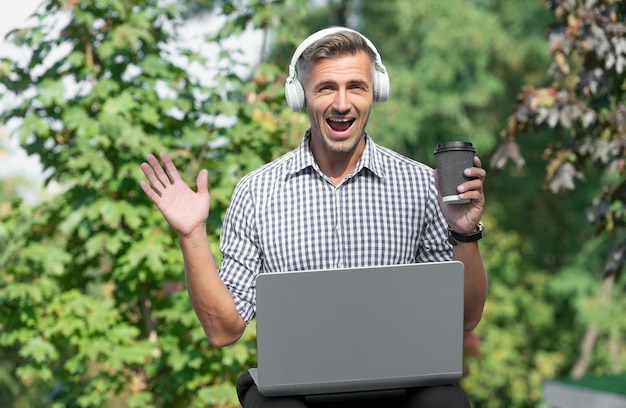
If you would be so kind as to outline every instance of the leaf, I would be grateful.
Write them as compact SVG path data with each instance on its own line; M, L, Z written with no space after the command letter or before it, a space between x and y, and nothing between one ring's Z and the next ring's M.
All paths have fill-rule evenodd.
M44 245L39 249L44 252L45 262L44 260L46 274L60 276L64 274L67 266L72 260L71 255L65 251L65 249L52 243L48 243L50 244Z
M152 395L148 392L142 391L144 392L140 392L134 393L129 397L128 402L128 406L132 408L133 407L141 408L148 407L152 401Z
M59 357L59 353L52 344L39 337L36 337L27 342L20 350L20 354L22 357L31 359L37 363L43 364L44 363L51 363Z
M40 92L39 99L44 106L60 105L64 105L64 96L65 88L61 80L47 79L41 82L40 88Z
M33 304L37 304L43 301L44 297L40 288L34 285L15 282L11 286L4 289L5 293L3 295L4 298L9 301L12 301L19 304L32 302Z
M559 109L555 107L549 109L548 112L547 122L549 127L552 128L556 127L556 126L559 122L560 114Z
M514 142L509 142L507 143L501 144L493 155L491 159L491 164L494 168L501 169L505 167L509 159L510 159L515 163L517 167L522 167L525 163L525 159L522 157L520 149L518 144Z
M91 120L88 116L84 109L80 106L70 106L63 114L63 120L65 124L68 129L75 130L83 127L85 122Z
M150 106L143 106L140 108L139 117L144 123L151 125L156 125L160 122L160 118L159 114L157 110L154 106L148 105Z
M561 165L556 171L551 179L549 185L550 189L554 194L564 189L575 190L575 185L574 180L577 179L583 180L585 175L581 172L577 171L575 167L571 163L567 162Z
M110 340L117 343L128 342L136 338L140 333L138 329L132 326L125 324L119 324L112 328L107 334Z
M119 228L122 218L123 204L110 200L102 200L99 204L99 211L103 221L105 225L109 227L114 229Z
M125 116L129 115L132 109L136 106L136 102L133 99L133 95L129 92L124 92L120 95L115 97L108 98L104 104L102 110L103 117L107 120L111 120L115 121L115 118L119 116Z
M33 143L39 138L47 138L50 134L50 126L43 119L43 118L35 114L25 117L23 124L18 128L17 134L22 144Z
M2 58L4 59L0 59L0 81L4 81L8 78L11 71L11 64L9 60Z

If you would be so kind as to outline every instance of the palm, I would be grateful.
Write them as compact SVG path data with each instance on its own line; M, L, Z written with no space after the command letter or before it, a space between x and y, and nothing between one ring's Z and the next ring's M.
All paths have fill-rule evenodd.
M209 206L208 194L196 193L183 183L175 183L163 191L159 201L155 203L169 224L177 231L182 234L188 234L193 227L205 223L208 214Z
M195 228L204 227L209 210L210 199L207 188L207 172L202 170L197 179L198 191L194 191L184 183L172 161L166 154L162 153L161 158L165 166L165 171L156 158L152 155L147 155L148 163L144 163L141 167L149 182L142 181L141 187L148 196L156 205L172 228L182 235L189 235Z

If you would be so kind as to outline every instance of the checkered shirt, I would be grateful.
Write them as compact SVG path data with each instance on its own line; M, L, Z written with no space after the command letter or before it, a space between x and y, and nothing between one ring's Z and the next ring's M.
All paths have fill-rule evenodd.
M310 135L308 131L299 147L243 177L235 189L223 223L220 246L223 255L219 273L234 298L238 312L247 323L255 317L255 278L262 273L370 266L452 260L452 248L447 241L447 226L438 202L432 169L376 144L366 135L366 147L353 172L336 186L321 172L313 157L309 147Z

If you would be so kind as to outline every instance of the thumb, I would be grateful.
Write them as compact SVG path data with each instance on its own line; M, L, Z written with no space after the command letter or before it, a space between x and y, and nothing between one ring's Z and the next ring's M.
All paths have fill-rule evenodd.
M206 169L202 169L204 170L201 170L197 177L196 183L197 187L197 192L203 194L208 194L208 172Z

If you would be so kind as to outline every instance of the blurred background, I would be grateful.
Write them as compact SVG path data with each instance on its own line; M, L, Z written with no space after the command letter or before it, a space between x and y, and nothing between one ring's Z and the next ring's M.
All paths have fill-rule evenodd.
M238 344L217 350L209 345L188 301L177 238L137 185L143 176L139 166L147 153L168 151L192 187L199 169L208 168L212 206L206 229L216 257L222 217L236 182L245 174L297 146L308 125L306 115L291 112L284 101L283 86L291 53L312 31L336 24L359 30L376 45L391 76L391 100L375 106L367 129L375 141L434 167L434 145L445 140L472 141L487 170L485 223L487 237L480 244L489 275L489 295L482 323L465 337L465 374L462 384L475 407L541 407L545 382L593 379L596 386L618 394L626 388L626 331L623 264L626 259L624 161L626 142L626 34L624 1L530 0L519 2L496 0L149 0L27 0L1 15L0 83L0 407L238 407L234 386L237 376L255 361L255 330L252 324Z

